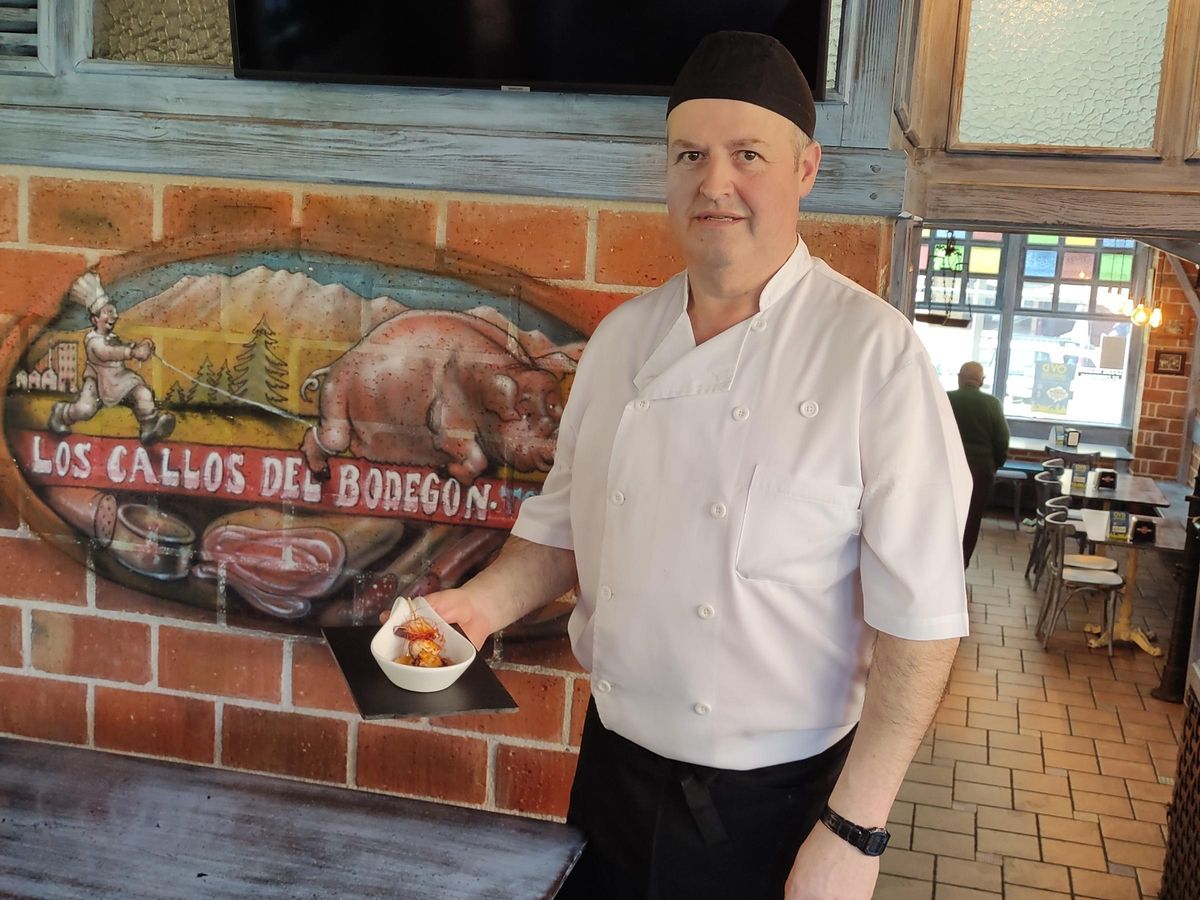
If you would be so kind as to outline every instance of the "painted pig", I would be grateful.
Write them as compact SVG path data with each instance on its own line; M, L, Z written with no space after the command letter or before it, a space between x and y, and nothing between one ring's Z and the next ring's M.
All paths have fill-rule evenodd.
M329 477L328 457L349 449L353 455L378 462L444 467L449 475L468 485L493 462L505 463L520 471L548 471L553 461L554 441L562 410L562 395L557 377L537 365L522 345L501 328L477 316L459 312L410 310L384 321L328 367L312 372L301 390L304 397L319 384L319 423L308 431L300 447L315 477Z

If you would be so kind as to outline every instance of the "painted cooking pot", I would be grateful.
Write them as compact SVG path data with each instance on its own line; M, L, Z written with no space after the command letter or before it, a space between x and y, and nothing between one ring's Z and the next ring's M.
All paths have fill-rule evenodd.
M157 508L142 504L124 504L118 508L116 526L110 550L120 563L135 572L161 580L173 580L187 577L196 539L196 533L189 525L178 518Z

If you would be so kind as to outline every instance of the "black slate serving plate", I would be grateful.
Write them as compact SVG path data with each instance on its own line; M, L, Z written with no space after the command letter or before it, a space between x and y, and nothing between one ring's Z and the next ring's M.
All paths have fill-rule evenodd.
M442 691L424 693L408 691L392 684L380 669L371 653L370 644L379 626L323 627L322 632L345 679L363 719L438 716L469 712L517 710L517 704L481 656L477 655L472 663L453 685Z

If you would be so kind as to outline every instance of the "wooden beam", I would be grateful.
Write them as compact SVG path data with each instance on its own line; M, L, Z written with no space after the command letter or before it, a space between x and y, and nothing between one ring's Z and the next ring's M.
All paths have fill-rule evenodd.
M1183 195L1036 187L1000 187L992 185L933 184L928 187L924 208L927 219L940 225L987 224L998 227L1033 229L1045 228L1057 232L1115 235L1200 235L1200 219L1195 198Z
M915 288L917 251L921 238L921 229L919 223L911 217L898 219L893 230L891 261L891 274L888 301L912 320L915 310Z
M960 11L959 0L907 0L914 8L913 14L918 16L910 83L898 85L897 98L907 110L908 126L905 137L916 148L942 148L946 146L954 62L956 50Z
M1187 159L1196 150L1197 124L1192 114L1197 92L1197 82L1200 77L1200 0L1176 0L1171 5L1166 32L1162 82L1160 86L1155 145L1165 160L1176 161Z
M850 20L857 25L848 33L847 64L843 70L846 82L845 92L849 101L838 145L843 146L886 148L889 141L890 112L893 99L900 12L897 0L857 0L857 16Z
M127 111L0 107L0 164L367 185L406 188L662 203L665 159L662 139L598 139L594 136L337 125L326 122L287 122L141 114ZM894 217L900 213L907 163L902 153L884 150L827 147L815 189L803 206L805 211Z
M950 153L933 151L914 157L913 168L931 183L972 184L993 185L998 187L1017 186L1034 186L1108 190L1122 192L1181 193L1200 199L1200 167L1187 163L1170 163L1148 160L1121 160L1080 157L1068 160L1017 153Z
M931 152L917 155L910 170L904 210L938 224L986 225L1016 229L1047 228L1052 230L1094 234L1145 236L1153 235L1195 239L1200 233L1200 168L1193 163L1102 159L1057 159L1004 155Z
M1154 238L1143 241L1172 256L1200 265L1200 242L1166 238ZM1200 311L1197 311L1198 320L1200 320Z

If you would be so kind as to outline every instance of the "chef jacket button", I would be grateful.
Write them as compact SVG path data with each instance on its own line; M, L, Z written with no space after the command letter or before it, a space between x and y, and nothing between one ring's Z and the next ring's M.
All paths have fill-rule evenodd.
M600 588L599 595L600 599L607 600L611 599L613 595L613 592L610 586L605 585Z
M800 407L800 412L803 417L807 418L811 418L816 416L819 410L819 406L817 402L812 400L808 400L803 402Z
M709 513L712 518L721 519L727 515L727 508L724 503L717 502L710 504Z
M737 406L732 411L732 416L735 421L744 421L749 417L750 413L749 409L744 406Z
M705 604L697 607L697 614L700 618L705 619L712 618L715 614L715 610L711 605Z
M638 410L644 410L648 409L650 405L649 400L641 399L637 401L635 405Z
M708 715L711 711L711 707L709 704L702 702L698 702L693 705L693 710L695 714L702 716Z
M611 498L613 504L619 506L624 504L626 497L621 491L617 490L612 493Z
M751 325L751 329L755 331L760 331L766 328L766 321L760 316L753 319Z
M596 682L594 686L596 691L599 693L607 694L611 691L612 687L611 683L606 680L602 679Z

